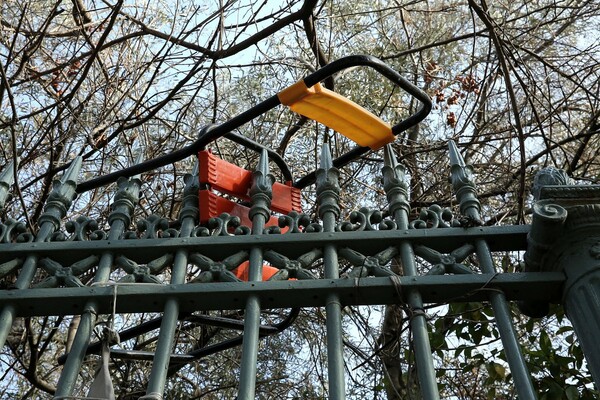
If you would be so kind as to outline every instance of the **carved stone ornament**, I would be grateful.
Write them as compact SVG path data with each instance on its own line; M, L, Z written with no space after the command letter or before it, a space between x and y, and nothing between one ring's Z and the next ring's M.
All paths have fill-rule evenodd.
M554 167L546 167L538 172L535 176L532 188L532 193L535 199L538 200L542 198L541 195L542 188L546 186L554 186L561 185L559 186L572 185L573 181L571 179L564 170L558 169Z
M532 206L533 211L531 229L527 237L528 245L525 255L525 272L545 272L556 271L565 273L564 295L567 313L571 318L578 313L582 290L577 287L589 285L595 285L593 276L598 274L600 255L600 185L574 185L566 173L555 168L546 168L536 175L532 191L537 200ZM543 302L520 302L521 311L532 317L542 317L548 313L548 304ZM576 297L577 301L569 300Z

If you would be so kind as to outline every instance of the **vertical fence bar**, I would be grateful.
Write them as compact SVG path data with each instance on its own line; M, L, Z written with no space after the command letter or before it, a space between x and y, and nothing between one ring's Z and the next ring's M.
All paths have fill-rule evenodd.
M160 328L160 333L153 362L146 394L139 400L161 400L164 392L170 358L173 349L175 333L179 314L179 304L176 298L171 298L166 302ZM198 163L196 163L191 175L186 175L185 180L186 184L179 218L181 222L180 237L190 237L199 216L198 203L198 192L199 188L198 177ZM184 250L178 250L175 254L172 270L171 284L184 284L188 260L188 252Z
M34 242L43 242L53 233L60 228L61 222L71 205L72 201L75 197L76 182L78 174L82 164L82 157L77 157L71 164L69 168L64 174L59 181L55 183L47 201L43 212L39 219L40 227ZM38 256L34 255L29 255L25 259L15 285L15 289L25 289L29 287L37 269ZM5 305L0 312L0 347L1 349L4 345L12 326L16 311L12 305Z
M3 211L5 203L8 197L10 188L15 181L14 168L14 164L18 160L11 160L4 168L0 177L0 211ZM2 348L11 328L15 311L12 306L5 306L0 313L0 348Z
M414 313L410 321L413 336L417 370L422 395L425 400L438 400L439 396L428 331L427 323L423 308L423 303L420 292L411 289L407 294L409 306ZM386 145L384 149L384 157L385 165L382 170L383 174L384 189L388 198L390 215L394 217L398 229L403 230L408 229L408 221L410 209L410 204L408 200L408 188L405 182L404 168L397 163L391 145ZM406 241L401 241L399 246L404 276L417 276L414 253L411 244Z
M337 400L345 399L344 367L342 333L342 307L337 293L331 293L326 300L327 350L329 386L329 398ZM323 222L323 232L334 232L337 219L340 213L339 200L340 189L339 184L339 170L333 167L333 161L327 143L322 146L320 168L316 172L316 185L318 209L319 216ZM339 279L339 270L337 249L334 245L328 244L323 247L324 273L325 279Z
M260 303L257 296L250 296L246 304L240 373L240 386L237 400L251 400L255 398L255 391L258 351L260 320ZM253 182L250 192L252 203L249 216L252 221L252 235L262 235L266 222L270 217L270 208L272 196L272 186L274 182L273 176L269 172L267 151L263 149L261 153L259 163L253 174ZM263 249L259 247L252 247L250 251L249 262L248 282L260 281L262 277Z
M490 300L513 379L520 399L537 399L526 363L520 347L511 317L510 311L504 293L493 290L490 294ZM476 195L475 185L473 181L473 172L471 167L466 165L454 142L449 140L449 150L451 169L451 180L460 208L460 213L470 220L480 224L480 204ZM482 272L488 274L494 274L496 271L488 244L482 238L475 241L476 252Z
M72 395L78 375L90 341L97 318L97 306L93 299L86 304L69 353L58 382L55 398L67 398ZM119 179L119 189L116 194L111 213L108 218L110 229L107 240L118 240L131 222L131 215L139 199L139 191L142 183L139 174L129 179ZM114 262L114 255L108 252L101 255L94 279L94 284L101 284L108 281ZM141 163L141 152L136 162Z
M502 341L507 359L516 388L520 399L538 399L530 378L530 374L521 350L513 324L509 307L504 294L495 291L490 293L490 300ZM496 272L489 248L487 244L484 240L479 239L475 241L476 251L482 272L492 274Z

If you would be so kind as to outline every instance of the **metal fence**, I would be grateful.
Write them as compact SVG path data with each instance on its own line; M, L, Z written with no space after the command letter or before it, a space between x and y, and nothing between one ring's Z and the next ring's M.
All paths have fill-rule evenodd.
M81 320L58 382L55 399L71 399L85 355L91 352L153 361L144 399L162 399L170 365L194 361L203 354L173 354L176 328L180 315L197 311L243 309L244 315L238 399L255 399L258 345L265 331L261 325L261 309L325 307L329 398L345 399L342 317L343 307L355 305L401 304L409 310L420 387L424 399L439 399L424 304L475 301L490 301L519 399L537 399L511 318L508 301L521 301L523 310L532 315L544 315L549 302L563 302L579 336L593 375L599 370L593 337L599 332L595 288L598 259L598 188L573 186L554 170L539 179L538 202L534 207L533 225L482 227L472 168L466 165L454 143L450 142L451 181L460 210L460 217L436 206L423 211L418 219L409 221L410 207L403 166L398 165L390 145L385 147L385 164L382 168L383 185L389 205L387 214L363 208L351 214L349 221L340 221L338 170L333 166L328 147L324 145L316 178L318 221L312 221L297 211L280 218L280 230L264 225L270 219L273 177L269 173L267 155L264 150L252 178L250 211L251 227L240 227L238 219L226 214L210 220L208 224L198 224L198 170L187 176L178 229L169 228L168 220L154 216L137 223L140 235L128 233L141 184L139 176L120 180L108 220L109 230L99 230L96 221L83 216L67 223L62 222L76 193L76 182L82 159L76 159L55 185L35 233L26 231L23 224L8 218L0 227L0 278L17 277L0 295L0 345L4 346L16 317L68 315L81 315ZM99 314L162 312L162 318L152 321L153 327L161 326L156 352L110 350L110 337L100 343L90 343ZM526 272L502 273L494 264L493 252L526 250ZM0 204L5 202L11 183L12 169L9 165L0 180ZM248 281L240 281L231 271L248 260ZM416 265L419 258L432 266L426 275L419 275ZM268 281L262 281L265 262L277 271ZM187 271L193 267L202 271L194 281L186 281ZM404 274L393 273L389 263L396 259ZM171 282L164 282L156 276L169 269ZM341 259L353 266L340 277ZM478 269L464 264L466 257L474 257ZM83 285L81 276L93 274L93 279ZM582 271L574 272L571 259L575 259ZM314 273L317 263L322 273Z

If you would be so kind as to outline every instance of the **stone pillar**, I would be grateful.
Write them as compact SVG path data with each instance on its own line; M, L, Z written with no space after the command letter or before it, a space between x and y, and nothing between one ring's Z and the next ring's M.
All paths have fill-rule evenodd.
M552 168L540 171L536 177L533 193L536 198L533 208L533 218L532 227L528 237L528 249L525 255L526 272L543 271L563 271L566 278L562 296L566 313L574 328L596 384L600 387L600 352L598 348L598 339L600 335L600 185L573 185L570 180L563 171ZM548 313L548 304L530 303L521 303L522 312L533 317L540 317Z

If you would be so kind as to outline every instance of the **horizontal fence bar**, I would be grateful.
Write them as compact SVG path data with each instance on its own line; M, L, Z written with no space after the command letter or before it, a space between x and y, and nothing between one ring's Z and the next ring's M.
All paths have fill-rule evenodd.
M467 242L484 239L492 251L526 250L527 244L526 238L530 229L529 225L512 226L391 230L289 234L250 235L246 236L218 236L183 238L82 241L0 244L0 263L27 255L36 255L41 258L48 257L58 262L67 263L93 255L108 252L130 258L143 263L183 249L191 253L196 252L217 260L239 251L253 247L259 247L284 253L289 257L297 256L328 244L333 244L339 248L348 247L364 254L374 254L390 246L399 244L400 240L424 245L444 253L448 253Z
M173 285L131 284L101 287L7 290L0 292L0 304L11 305L17 309L17 315L22 317L37 316L72 315L83 313L86 302L94 301L100 314L112 314L112 302L117 289L116 313L161 312L168 299L177 299L182 312L234 309L242 309L249 296L257 296L265 309L274 308L309 307L325 306L329 295L333 292L338 293L342 305L372 305L405 302L409 290L419 290L425 303L484 301L496 290L501 290L508 300L521 300L559 302L565 277L563 273L547 272L519 273L399 277L400 284L395 285L389 277L353 279L327 279L284 281L204 283Z

